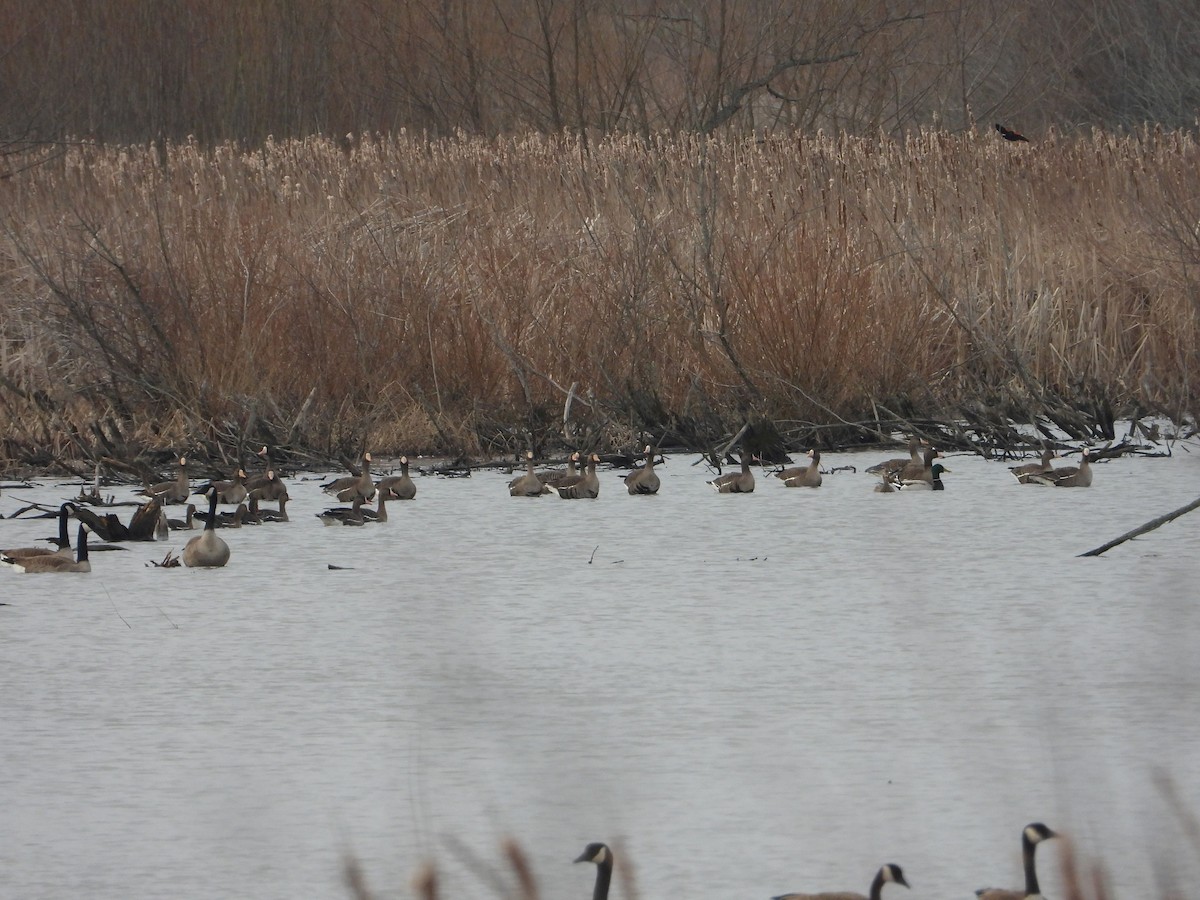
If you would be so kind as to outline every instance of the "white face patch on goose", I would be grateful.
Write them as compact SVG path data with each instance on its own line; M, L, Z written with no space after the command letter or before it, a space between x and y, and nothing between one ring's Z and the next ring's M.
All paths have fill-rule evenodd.
M1044 838L1043 834L1037 829L1033 828L1032 826L1028 826L1025 830L1025 836L1032 844L1036 844L1043 840Z
M607 847L601 847L597 853L592 859L593 862L599 864L603 863L607 861L608 855Z

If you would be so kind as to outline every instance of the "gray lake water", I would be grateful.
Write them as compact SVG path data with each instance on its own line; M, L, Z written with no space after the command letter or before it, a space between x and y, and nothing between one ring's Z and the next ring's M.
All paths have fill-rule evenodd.
M617 473L604 472L599 500L512 499L499 472L463 479L419 478L416 501L389 504L391 522L362 528L324 528L312 516L325 505L318 478L290 483L292 522L223 532L234 555L221 571L147 568L186 538L94 555L91 575L31 576L1 570L0 898L340 898L343 856L356 855L379 898L405 897L419 861L436 860L445 897L499 896L468 864L468 855L503 873L499 842L511 835L528 851L545 898L590 898L594 868L570 864L589 840L614 843L633 864L641 897L765 898L791 890L863 890L881 862L900 862L914 889L888 888L884 897L970 898L981 885L1020 887L1020 828L1037 819L1072 836L1084 857L1104 860L1117 898L1162 897L1164 878L1200 882L1200 857L1154 779L1167 774L1184 809L1200 815L1200 603L1197 588L1200 511L1094 559L1075 556L1200 495L1200 449L1177 445L1173 459L1121 459L1098 464L1090 491L1017 486L1002 463L952 455L945 493L875 494L863 469L881 455L825 455L824 466L858 465L860 472L829 474L820 490L790 489L760 473L756 494L716 496L695 456L669 459L659 497L628 497ZM5 517L33 498L54 503L78 487L52 484L0 496ZM0 520L0 547L53 533L53 522ZM1038 855L1045 894L1062 897L1061 860L1050 843Z

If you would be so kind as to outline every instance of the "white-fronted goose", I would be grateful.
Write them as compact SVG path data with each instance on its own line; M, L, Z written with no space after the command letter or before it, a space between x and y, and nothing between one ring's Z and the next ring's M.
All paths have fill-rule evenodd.
M563 499L596 499L599 493L600 485L595 469L599 459L598 454L592 453L589 457L585 472L575 480L565 479L561 485L546 484L546 487Z
M913 436L908 442L908 448L911 455L907 458L892 458L873 465L867 468L866 472L870 474L878 474L885 473L894 474L910 463L918 466L923 465L921 447L925 442Z
M356 495L364 500L371 500L375 493L375 486L370 473L372 458L370 452L364 452L362 459L362 467L359 473L337 479L322 486L323 491L335 495L340 502L351 502Z
M1038 462L1009 467L1009 469L1020 484L1039 484L1034 480L1034 476L1053 476L1054 470L1051 461L1058 456L1053 449L1047 448L1042 453Z
M360 526L364 524L364 517L362 507L364 501L362 497L355 496L350 507L336 507L325 510L315 515L327 526L341 525L346 526Z
M251 489L248 482L249 495L260 500L277 502L288 496L287 488L274 470L269 470L263 477L261 483Z
M379 490L376 497L376 506L375 510L364 508L361 510L364 521L380 523L385 523L389 520L386 505L388 497L387 492Z
M172 503L182 503L186 502L191 493L190 486L186 470L186 458L180 457L178 461L177 476L172 480L159 482L147 486L141 493L157 500L164 505Z
M929 481L921 480L916 480L903 483L903 491L919 491L926 490L941 491L945 489L941 477L943 473L950 473L950 470L939 463L935 463L931 468L931 478Z
M167 523L170 530L193 530L195 527L196 507L194 503L189 503L186 508L186 518L182 519L168 518Z
M607 900L613 872L613 853L606 844L598 842L588 843L581 855L574 860L575 863L588 862L597 865L597 873L593 889L593 900Z
M53 549L45 547L19 547L0 550L0 561L9 562L19 559L24 559L40 556L58 556L70 560L74 559L69 537L68 525L67 521L77 507L74 503L66 502L61 505L57 515L58 523L58 536L56 540L57 548Z
M246 501L248 490L245 484L246 474L244 470L238 469L233 478L227 481L210 482L210 484L217 489L219 502L225 504L236 505Z
M878 871L871 885L868 896L855 892L848 892L789 893L772 898L772 900L869 900L880 900L883 886L888 883L895 883L908 888L909 886L899 865L893 863L889 863L882 866Z
M750 456L743 451L741 458L741 468L739 472L729 473L724 474L708 482L718 493L750 493L754 491L755 485L755 478L750 469Z
M380 494L387 494L389 499L408 500L415 498L416 492L416 487L409 473L409 462L407 456L402 456L400 460L401 474L388 476L380 480L376 487Z
M510 496L517 497L534 497L539 496L548 491L534 471L534 456L532 451L526 451L526 473L513 479L509 483Z
M886 470L880 470L880 482L874 486L874 491L882 493L892 492L896 492L900 484L896 478Z
M581 475L578 465L582 455L576 450L568 457L566 470L549 470L536 473L543 485L551 485L558 487L577 481Z
M812 461L809 466L786 468L777 473L777 477L783 481L787 487L806 487L815 488L821 486L822 478L819 467L820 457L820 451L814 448L806 452Z
M1082 452L1080 466L1068 466L1053 470L1048 473L1031 476L1032 480L1038 483L1051 485L1059 487L1090 487L1092 483L1092 473L1089 450L1085 448Z
M216 488L210 488L206 493L209 499L209 517L202 534L191 538L186 544L182 553L183 565L190 567L224 567L230 558L230 549L226 542L216 534L217 508L218 501Z
M1041 822L1028 824L1022 831L1022 850L1025 880L1024 891L988 888L976 890L976 896L982 900L1023 900L1041 896L1035 866L1035 856L1037 845L1046 840L1059 836Z
M77 549L75 558L50 554L12 560L11 564L13 569L18 572L31 574L42 573L86 573L91 571L87 542L88 528L82 523L78 526Z
M652 495L657 493L660 487L660 479L654 469L654 454L651 446L647 444L644 450L645 462L641 468L636 469L625 476L624 482L630 495Z
M898 474L899 480L907 486L915 482L922 481L932 483L933 477L932 468L935 460L944 456L936 447L931 446L925 451L922 461L918 464L910 461L901 468Z

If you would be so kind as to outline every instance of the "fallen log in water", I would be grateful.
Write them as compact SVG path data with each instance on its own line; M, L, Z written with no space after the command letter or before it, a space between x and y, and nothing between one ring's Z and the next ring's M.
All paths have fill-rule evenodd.
M1137 528L1132 530L1105 544L1079 555L1081 557L1098 556L1126 541L1155 529L1195 509L1200 508L1200 497L1191 503L1172 512L1152 520Z

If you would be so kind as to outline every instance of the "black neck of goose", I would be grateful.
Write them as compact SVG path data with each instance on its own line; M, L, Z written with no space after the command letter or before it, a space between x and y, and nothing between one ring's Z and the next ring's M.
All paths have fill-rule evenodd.
M84 525L80 524L78 529L77 544L78 542L77 555L77 561L82 562L88 559L87 535L88 531Z
M883 886L885 882L883 869L879 869L871 885L869 893L869 900L881 900L881 894Z
M597 864L597 875L593 893L593 900L607 900L612 874L612 864L611 859L607 859Z
M69 547L69 540L67 526L67 520L73 505L64 503L60 506L59 519L59 526L58 545L60 549Z
M1040 891L1036 871L1035 862L1036 844L1030 841L1027 836L1023 836L1023 859L1025 874L1025 890L1026 896L1040 896Z
M216 526L218 498L216 489L210 489L209 494L210 501L209 508L209 514L208 519L205 525L205 530L215 530Z

